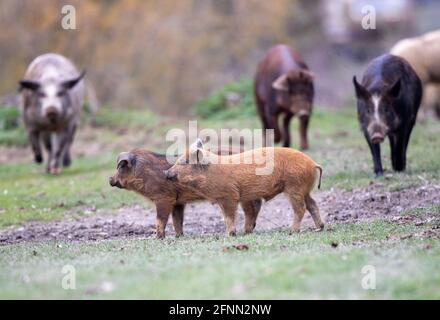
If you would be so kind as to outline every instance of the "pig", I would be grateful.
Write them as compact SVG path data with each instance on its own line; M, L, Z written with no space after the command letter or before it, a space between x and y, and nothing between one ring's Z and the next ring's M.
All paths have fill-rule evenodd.
M424 87L424 92L421 111L427 111L431 108L433 108L438 119L440 119L440 63L439 59L440 55L440 29L422 35L417 37L405 39L401 40L392 47L390 53L403 58L409 62L419 77Z
M183 236L183 225L185 205L190 202L205 200L205 198L188 188L180 186L166 178L164 171L168 169L173 165L168 162L166 155L162 155L146 150L136 149L129 152L124 152L120 153L117 159L117 168L115 174L109 178L110 186L133 191L152 201L156 207L156 236L159 240L165 237L165 229L170 213L172 214L173 225L177 237ZM256 219L262 203L261 198L254 201L242 202L242 207L245 214L245 229L247 233L251 233L255 227Z
M315 185L319 173L319 189L321 184L322 168L304 153L290 148L272 147L260 148L247 151L238 154L221 156L210 152L204 148L202 141L198 139L176 162L172 167L165 172L167 178L175 181L186 188L191 188L205 198L219 204L222 210L228 236L236 235L235 220L237 206L239 202L248 202L263 199L268 201L283 191L289 199L294 211L294 217L291 232L295 233L300 231L301 222L306 210L310 212L316 226L320 231L325 227L321 219L318 206L311 196L311 192ZM271 172L257 172L264 166L272 168Z
M363 133L369 146L372 155L374 166L374 172L376 176L383 175L380 148L380 144L388 135L391 151L392 168L396 171L404 171L406 167L406 153L411 133L415 123L422 96L422 84L417 74L406 60L390 54L384 54L372 60L368 65L360 85L357 80L355 75L353 81L357 103L358 119Z
M53 174L59 174L61 162L65 168L71 164L70 150L80 117L80 113L84 100L84 88L83 79L85 72L80 73L71 61L61 55L50 53L39 56L32 61L18 87L21 97L21 103L20 107L24 123L36 163L43 163L43 156L41 146L42 141L48 153L47 172Z
M274 129L274 142L279 143L283 137L283 147L290 147L290 134L289 127L291 119L296 115L299 117L300 150L305 150L309 148L307 133L309 121L312 111L314 95L314 86L313 75L306 64L292 48L286 45L281 44L273 47L269 50L258 65L254 81L254 92L257 111L262 122L264 132L266 135L268 129ZM278 118L283 113L283 131L282 135L279 127Z

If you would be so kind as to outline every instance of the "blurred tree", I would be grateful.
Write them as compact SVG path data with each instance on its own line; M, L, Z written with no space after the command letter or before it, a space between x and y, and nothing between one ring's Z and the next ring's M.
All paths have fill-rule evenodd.
M0 4L0 28L8 32L0 32L0 66L2 71L0 75L0 94L13 91L30 61L40 54L52 51L60 53L72 59L78 67L87 69L89 78L94 84L101 102L116 108L136 107L141 108L147 105L166 114L185 114L194 102L229 81L252 75L257 61L268 47L279 42L293 43L295 32L292 21L305 19L301 10L297 10L297 0L262 1L256 0L239 1L235 0L193 0L165 1L151 0L89 1L71 0L67 2L54 0L24 1L2 0ZM61 8L65 3L75 6L77 16L77 30L63 30L61 26Z

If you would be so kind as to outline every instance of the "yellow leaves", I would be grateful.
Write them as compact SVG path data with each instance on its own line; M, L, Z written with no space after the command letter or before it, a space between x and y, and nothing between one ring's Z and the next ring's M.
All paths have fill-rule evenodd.
M252 75L257 61L267 47L278 42L293 42L286 26L291 19L295 19L294 1L288 0L267 1L253 0L240 1L230 0L153 0L87 1L75 0L68 3L75 6L77 15L77 30L62 30L61 25L61 2L53 0L25 1L0 1L0 18L0 28L11 32L0 34L2 65L7 65L10 72L0 74L1 92L14 91L16 81L21 77L27 64L36 56L47 51L55 51L73 59L80 69L86 66L89 78L94 84L101 102L115 106L144 106L147 101L156 109L171 114L187 110L196 100L230 80Z

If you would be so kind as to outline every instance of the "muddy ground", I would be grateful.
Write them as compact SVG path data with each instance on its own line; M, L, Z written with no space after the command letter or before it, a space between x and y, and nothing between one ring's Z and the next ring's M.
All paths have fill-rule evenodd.
M44 241L51 240L72 241L95 240L122 238L149 238L154 236L155 210L139 205L120 208L115 214L94 208L77 208L67 213L65 219L51 222L28 222L21 226L16 226L0 231L0 244L7 244L28 241ZM339 223L351 223L380 218L384 218L396 223L413 223L417 225L426 223L433 219L435 213L420 216L416 214L401 216L401 213L416 209L429 208L440 204L440 185L428 184L393 192L386 191L381 184L376 182L365 188L360 188L349 191L335 189L316 193L315 198L320 206L321 214L330 229L332 224ZM188 235L224 235L224 225L220 210L217 206L207 202L188 204L185 213L184 232ZM281 195L263 205L257 223L256 231L279 230L288 230L292 220L292 211L286 198ZM303 230L313 230L313 223L310 215L306 214L302 227ZM244 221L242 210L239 211L237 222L238 231L242 233ZM439 239L440 231L437 225L430 235ZM174 232L170 221L167 227L167 236L173 236Z

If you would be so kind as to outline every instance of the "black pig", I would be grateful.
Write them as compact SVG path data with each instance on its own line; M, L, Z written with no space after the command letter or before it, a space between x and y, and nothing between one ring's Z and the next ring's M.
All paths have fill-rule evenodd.
M380 151L380 143L388 136L390 141L392 168L396 171L404 171L406 167L406 152L412 129L415 123L422 96L422 85L420 79L407 61L394 55L385 54L376 58L369 63L360 85L354 76L353 80L357 101L358 118L360 125L371 151L374 164L374 171L377 177L383 174Z

